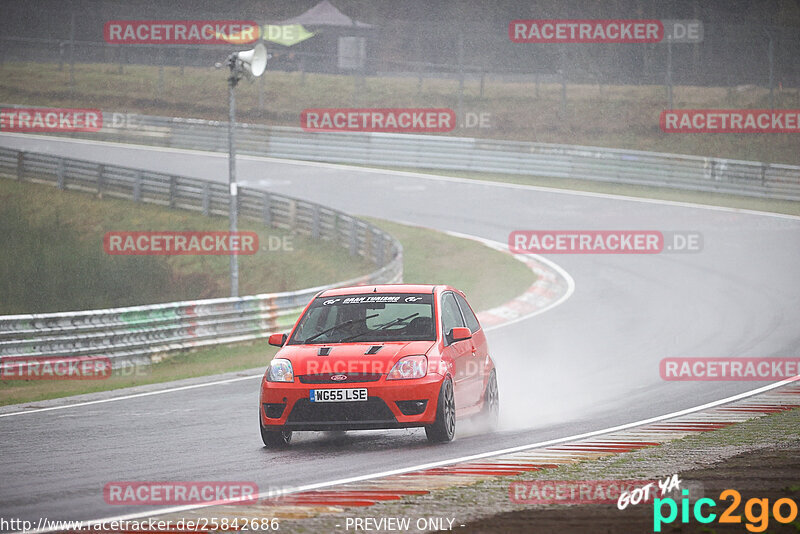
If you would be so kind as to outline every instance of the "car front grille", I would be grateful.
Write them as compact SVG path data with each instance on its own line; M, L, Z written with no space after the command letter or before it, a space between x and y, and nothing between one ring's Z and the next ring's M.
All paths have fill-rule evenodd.
M396 422L394 415L384 401L379 398L370 398L366 401L354 402L339 402L317 403L312 402L308 399L301 399L296 402L288 418L288 423L325 422L359 422L363 423Z
M300 383L309 384L340 384L358 382L373 382L377 381L381 378L382 374L378 373L323 373L319 374L298 375ZM347 377L343 380L333 380L332 377L343 377Z

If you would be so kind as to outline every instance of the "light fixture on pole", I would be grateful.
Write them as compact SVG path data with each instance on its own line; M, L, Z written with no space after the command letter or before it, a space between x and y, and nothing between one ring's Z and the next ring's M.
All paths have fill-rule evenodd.
M267 64L268 56L266 48L262 43L258 43L253 49L245 51L232 53L227 59L226 64L230 70L230 75L228 79L229 93L229 120L228 129L229 163L230 218L230 230L231 236L237 232L238 216L238 191L236 179L234 134L235 130L235 88L241 78L245 75L260 77L264 72ZM231 251L230 258L231 297L239 297L238 255ZM223 65L218 63L217 68Z

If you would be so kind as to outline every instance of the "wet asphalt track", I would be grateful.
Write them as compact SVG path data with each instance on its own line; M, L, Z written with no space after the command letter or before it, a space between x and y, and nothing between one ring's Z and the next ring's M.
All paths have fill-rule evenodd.
M577 434L680 410L756 388L759 382L663 382L657 366L663 357L717 356L800 357L800 219L506 186L434 179L352 168L239 157L238 170L240 184L308 199L354 213L457 231L503 242L514 229L630 229L703 232L704 251L694 254L625 255L550 255L574 278L576 291L565 303L537 317L491 331L489 341L499 372L504 431L493 435L472 435L463 429L452 444L431 446L420 430L357 432L340 439L321 433L297 434L292 449L278 452L263 449L256 425L257 379L69 409L0 418L0 449L4 465L0 490L0 518L97 519L157 508L108 506L103 500L102 487L111 480L235 480L256 482L262 491L371 473ZM0 145L227 182L227 155L176 151L0 134Z

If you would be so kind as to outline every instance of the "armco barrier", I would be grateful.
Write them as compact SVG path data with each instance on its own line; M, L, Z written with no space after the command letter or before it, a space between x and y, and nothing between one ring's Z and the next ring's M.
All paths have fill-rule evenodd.
M285 229L317 239L331 241L376 264L379 268L368 275L329 285L289 292L89 311L0 316L0 357L64 357L98 355L110 357L114 368L135 364L149 364L170 351L263 338L292 324L302 308L317 291L334 286L402 281L402 247L396 239L371 224L336 210L294 198L245 188L239 188L239 216L262 221L265 225ZM55 185L62 189L83 191L223 216L228 214L228 185L129 168L0 148L0 177Z
M598 181L651 186L800 201L800 166L652 152L529 142L519 142L457 137L407 134L348 132L307 132L298 128L237 124L237 152L245 154L304 160L425 169L452 170L525 175ZM92 139L215 151L227 152L227 123L198 119L173 118L105 112L101 132L69 134Z

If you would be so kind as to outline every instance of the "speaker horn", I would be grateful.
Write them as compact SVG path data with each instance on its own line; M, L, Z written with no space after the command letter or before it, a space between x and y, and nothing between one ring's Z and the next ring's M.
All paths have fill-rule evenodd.
M262 43L258 43L253 49L236 53L237 60L241 62L246 71L255 77L259 77L264 73L267 64L268 56L266 48Z

